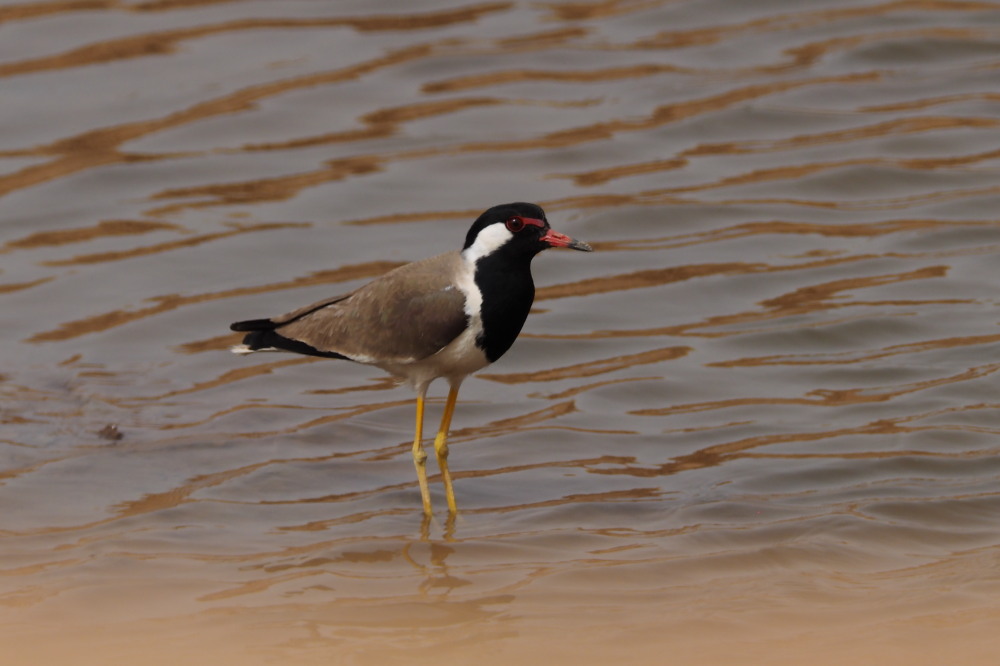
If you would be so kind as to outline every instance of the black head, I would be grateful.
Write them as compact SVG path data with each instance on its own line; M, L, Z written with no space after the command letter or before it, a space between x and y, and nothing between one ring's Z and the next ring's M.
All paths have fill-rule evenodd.
M492 207L480 215L468 232L464 247L465 251L472 254L474 260L499 252L512 257L523 257L528 260L538 253L551 247L565 247L585 251L592 251L590 246L551 229L542 208L534 204L521 202L516 202Z

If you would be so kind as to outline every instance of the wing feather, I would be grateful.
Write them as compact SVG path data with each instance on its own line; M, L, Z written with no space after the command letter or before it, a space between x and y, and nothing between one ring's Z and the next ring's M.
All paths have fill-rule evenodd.
M461 267L462 258L458 252L451 252L397 268L367 284L351 294L321 301L273 319L274 331L285 338L305 344L324 354L335 354L365 362L411 362L431 356L456 338L466 328L465 296L454 284L453 277Z

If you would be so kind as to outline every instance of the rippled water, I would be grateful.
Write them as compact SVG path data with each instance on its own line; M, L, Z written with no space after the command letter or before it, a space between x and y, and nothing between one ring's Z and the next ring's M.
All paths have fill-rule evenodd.
M998 411L1000 244L1000 2L639 0L522 3L110 0L0 3L0 363L0 626L9 663L284 664L485 663L994 663L1000 614L1000 415ZM460 515L423 524L410 454L413 395L369 367L289 356L242 359L227 353L230 321L272 315L352 288L398 264L456 247L480 210L510 200L538 201L558 230L593 243L595 254L549 251L535 260L536 309L510 354L463 387L451 444Z

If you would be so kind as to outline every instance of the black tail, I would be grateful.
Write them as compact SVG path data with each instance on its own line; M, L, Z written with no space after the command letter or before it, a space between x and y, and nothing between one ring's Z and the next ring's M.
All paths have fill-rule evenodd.
M231 330L239 332L248 332L241 342L253 351L262 350L282 350L300 354L331 358L350 360L347 356L334 352L321 351L304 342L286 337L277 332L278 324L269 319L257 319L231 323Z
M255 319L236 322L230 325L230 329L237 332L274 330L276 325L271 319Z
M275 333L276 324L271 319L256 319L237 322L230 325L230 330L247 333L242 342L247 347L253 351L264 349L285 349L281 342L288 339Z

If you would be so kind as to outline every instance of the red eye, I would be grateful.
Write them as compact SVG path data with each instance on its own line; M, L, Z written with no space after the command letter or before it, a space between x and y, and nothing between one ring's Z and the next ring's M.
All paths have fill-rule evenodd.
M524 220L520 217L516 216L512 216L506 220L505 224L507 229L513 233L520 232L524 228L525 224Z

